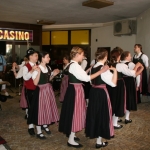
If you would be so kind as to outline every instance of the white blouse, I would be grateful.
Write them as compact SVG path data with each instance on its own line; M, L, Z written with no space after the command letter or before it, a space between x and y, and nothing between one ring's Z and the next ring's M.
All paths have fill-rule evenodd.
M78 62L71 60L71 62L74 62L70 65L69 70L69 72L72 74L79 80L87 82L90 81L90 75L87 75L87 74L78 63Z
M90 66L94 65L95 63L96 65L96 62L94 58L91 62Z
M135 70L133 70L135 66L136 65L132 62L131 61L128 65L124 64L129 61L121 61L121 63L118 63L116 66L116 68L118 72L122 72L124 74L128 76L131 76L136 77Z
M19 68L20 69L25 65L25 61L23 61L19 66L18 64Z
M22 77L23 77L23 67L21 67L17 73L17 76L14 78L18 79Z
M39 65L39 67L43 73L47 73L48 71L47 66L46 68L41 65ZM33 71L32 76L33 81L37 76L38 75L38 71L34 70L36 71ZM54 73L51 73L51 77L52 75ZM48 66L50 69L51 70L50 66Z
M107 71L101 74L101 79L107 84L113 87L117 86L112 82L112 80L113 74L109 71L111 70L107 70ZM93 68L95 68L101 65L105 66L104 65L104 64L100 62L97 62L94 66ZM101 67L101 69L102 69L102 68Z
M123 64L129 61L121 61L121 63L118 63L116 66L117 71L120 72L121 72L126 75L129 76L135 77L136 77L136 80L137 87L139 87L140 83L140 75L137 76L137 78L136 75L136 74L134 70L133 70L135 66L136 65L132 62L129 63L128 66L125 64Z
M87 59L86 58L82 60L81 65L82 68L84 71L87 66Z
M142 61L143 59L143 62L147 68L149 65L149 61L148 63L149 60L147 56L148 55L143 54L142 57L141 54L143 53L140 52L139 54L134 56L134 58L138 58L141 56Z
M25 65L23 68L23 79L27 81L28 80L31 78L33 73L31 73L29 72L27 67ZM32 67L35 65L37 65L29 61L29 63L31 66Z

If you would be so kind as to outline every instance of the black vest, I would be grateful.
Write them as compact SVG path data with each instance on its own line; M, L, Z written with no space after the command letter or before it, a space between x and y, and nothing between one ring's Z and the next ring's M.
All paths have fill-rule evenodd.
M135 64L139 62L145 67L145 64L144 64L142 59L141 58L143 54L143 53L137 58L136 59L134 54L133 61L134 65Z
M118 72L117 70L117 78L119 79L123 78L123 76L122 72ZM115 68L116 68L117 62L115 63L114 63L111 65Z
M74 75L69 72L70 65L74 63L73 62L71 63L70 64L68 68L68 71L69 83L82 83L82 81L78 80Z
M100 75L95 78L91 80L92 84L95 85L99 85L104 84L106 83L102 80ZM101 66L98 66L94 68L91 69L91 74L93 74L97 72L101 69L102 66L103 68L103 65L99 65Z

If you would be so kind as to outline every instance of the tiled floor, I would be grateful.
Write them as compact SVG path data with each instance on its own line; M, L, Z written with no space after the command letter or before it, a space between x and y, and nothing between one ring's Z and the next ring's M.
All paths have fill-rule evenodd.
M3 111L0 111L0 136L1 136L5 139L12 150L58 150L75 149L67 147L66 142L67 144L67 138L63 134L58 132L58 125L54 124L50 126L50 129L52 133L51 135L47 135L44 133L45 134L47 138L46 140L42 140L35 138L37 137L32 137L28 134L27 129L28 127L24 118L25 114L25 110L24 112L19 106L19 100L20 96L16 96L17 95L13 93L11 94L15 96L13 99L8 99L5 103L1 103ZM144 97L149 100L148 101L148 102L144 102L140 104L138 104L138 111L134 112L131 112L130 118L134 121L130 124L125 125L124 122L120 124L123 124L123 128L119 130L115 130L115 138L111 140L109 140L109 145L106 147L101 149L110 150L150 150L150 101L149 101L150 97ZM84 134L84 131L77 133L77 135L81 140L81 144L85 145L81 149L83 150L90 150L95 149L95 139L89 140L91 139L86 138ZM57 99L57 104L60 112L61 105Z

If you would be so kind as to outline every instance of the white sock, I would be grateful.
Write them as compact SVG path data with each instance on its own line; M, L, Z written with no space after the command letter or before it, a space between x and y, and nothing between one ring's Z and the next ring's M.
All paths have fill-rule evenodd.
M113 116L113 126L118 126L118 117L115 116L115 113Z
M29 124L29 129L34 128L34 125L33 124Z
M5 92L5 96L9 96L8 92Z
M69 137L68 142L69 143L73 145L80 145L78 143L74 141L75 133L73 132L72 131Z
M89 99L86 99L86 107L88 107Z
M97 139L96 143L98 144L102 144L102 137L99 136Z
M129 120L130 111L128 110L126 110L125 115L125 119L128 120Z
M41 126L36 126L37 131L37 135L38 134L42 133L41 128ZM43 134L43 136L44 136L44 135Z
M6 90L6 84L3 84L1 88L1 90Z
M47 125L43 125L43 126L47 132L48 130L49 132L49 129Z
M27 118L28 116L28 108L27 107L25 111L26 111Z

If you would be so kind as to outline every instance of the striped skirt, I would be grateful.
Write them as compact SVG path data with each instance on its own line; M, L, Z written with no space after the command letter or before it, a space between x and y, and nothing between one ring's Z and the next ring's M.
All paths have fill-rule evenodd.
M64 134L68 135L72 132L76 132L80 131L84 128L85 128L86 109L86 104L84 96L84 91L82 85L83 84L69 84L68 88L67 89L66 94L64 98L64 103L63 101L61 112L59 126L59 131L64 133Z
M23 84L22 90L20 102L20 107L23 108L27 108L28 107L27 102L25 96L25 88Z
M60 94L59 101L62 102L63 102L65 94L66 94L66 92L68 85L68 75L64 75L64 77L63 77L60 89Z
M47 84L39 85L38 85L40 90L39 95L38 113L38 125L49 124L53 123L51 122L55 122L59 121L59 116L57 107L54 93L52 87L48 82Z
M91 91L90 89L89 100L89 104L87 110L86 121L86 125L85 132L86 136L91 138L95 138L99 137L99 136L104 138L109 139L114 135L114 128L112 122L112 111L111 104L108 92L106 88L106 85L100 85L98 86L92 86Z

